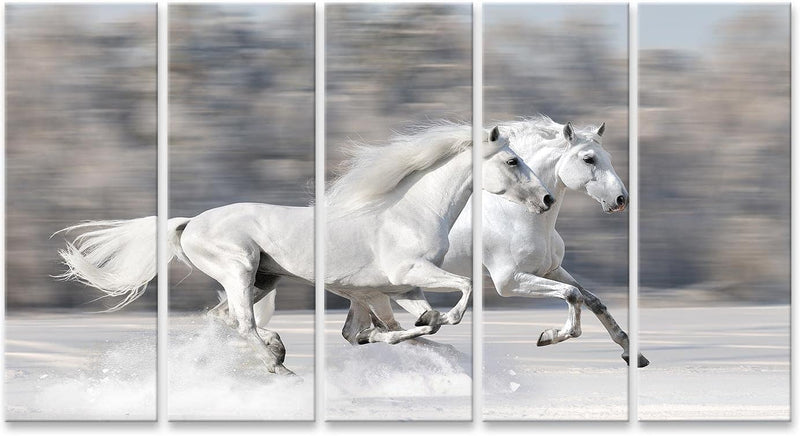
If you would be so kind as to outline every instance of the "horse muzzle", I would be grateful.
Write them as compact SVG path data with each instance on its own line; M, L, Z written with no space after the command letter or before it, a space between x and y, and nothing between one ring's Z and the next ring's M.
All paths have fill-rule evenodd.
M627 207L629 203L629 199L628 195L624 194L615 198L614 203L608 203L603 200L603 208L606 213L611 213L620 212L624 211Z
M538 214L541 214L548 211L555 202L555 199L549 193L543 197L541 201L530 201L527 203L527 207L530 212Z

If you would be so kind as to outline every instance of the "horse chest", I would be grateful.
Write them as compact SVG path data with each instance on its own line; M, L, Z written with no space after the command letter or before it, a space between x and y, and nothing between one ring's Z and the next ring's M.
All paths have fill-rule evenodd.
M563 259L564 251L564 244L557 232L552 232L540 231L538 232L527 232L519 238L515 238L511 242L511 249L513 258L520 270L537 275L544 275L556 269L560 266Z

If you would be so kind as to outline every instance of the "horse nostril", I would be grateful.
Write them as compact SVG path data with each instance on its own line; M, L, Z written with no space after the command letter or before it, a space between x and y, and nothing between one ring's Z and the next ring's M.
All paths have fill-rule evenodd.
M549 194L544 196L543 201L545 205L546 206L548 207L552 205L554 201L553 197Z
M621 195L617 197L616 202L618 206L622 206L625 205L626 201L626 197Z

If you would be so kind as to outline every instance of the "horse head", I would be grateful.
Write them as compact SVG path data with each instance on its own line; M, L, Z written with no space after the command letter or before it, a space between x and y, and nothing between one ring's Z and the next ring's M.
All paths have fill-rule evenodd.
M499 127L494 127L487 135L489 141L484 141L483 154L483 189L493 194L499 195L513 202L525 205L530 212L542 213L550 209L555 200L548 189L524 161L510 148L508 139L500 135Z
M610 153L603 148L601 141L605 128L605 122L598 128L578 131L568 122L563 128L562 133L566 148L556 167L557 175L567 188L585 193L600 203L606 213L623 211L629 203L629 197L627 189L613 168Z

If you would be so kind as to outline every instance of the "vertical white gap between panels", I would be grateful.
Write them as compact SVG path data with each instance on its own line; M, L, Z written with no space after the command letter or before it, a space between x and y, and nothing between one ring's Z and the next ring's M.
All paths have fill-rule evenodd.
M790 276L791 292L800 289L800 275L796 272L800 271L800 258L797 254L797 245L794 241L798 232L798 203L797 199L798 187L797 139L796 130L798 123L796 92L798 69L800 62L797 51L800 44L800 32L796 31L796 11L794 4L790 4L790 86L790 117L791 165L790 198L791 203L790 232L791 243L790 248ZM790 369L793 375L790 391L790 418L793 423L797 422L798 416L795 398L798 377L794 376L794 370L796 361L797 339L797 327L800 323L797 319L798 312L794 304L790 304ZM790 297L790 302L798 301L795 293Z
M324 196L325 182L325 6L324 2L317 2L315 6L315 244L315 340L314 344L315 402L315 420L318 422L324 418L323 412L325 393L324 382L324 334L325 298L324 275L325 258L324 253L325 219L326 221Z
M0 264L6 265L6 221L5 216L6 208L5 187L6 179L6 163L5 159L6 151L6 133L5 128L6 124L5 103L5 97L0 110L0 140L3 144L2 151L0 154L0 165L2 168L2 177L0 193L0 245L3 249L0 253ZM5 96L5 31L5 5L0 10L0 40L0 59L4 59L0 64L0 92ZM6 302L5 298L6 292L6 267L0 268L0 283L3 283L3 292L0 292L0 311L3 315L4 325L0 330L4 345L5 344L6 334L6 328L5 324L6 316ZM5 353L0 353L0 363L6 369ZM6 422L6 429L8 425Z
M158 1L157 6L157 192L157 256L158 264L157 287L158 291L157 308L157 418L163 427L168 415L167 393L168 385L168 335L169 295L168 268L169 256L167 250L166 232L168 216L168 31L168 9L166 1Z
M632 2L629 6L629 152L630 194L632 201L630 202L629 235L629 323L630 359L632 363L629 367L629 385L628 390L629 420L634 423L638 422L638 397L639 387L638 370L636 365L639 348L639 317L638 294L639 272L638 268L639 250L638 242L640 193L639 186L638 119L638 3Z
M474 2L473 7L473 103L472 107L473 131L473 204L472 208L473 238L473 306L472 315L473 387L472 392L473 422L482 422L483 378L482 370L483 366L483 327L482 322L483 304L482 273L482 170L483 112L483 57L482 6L481 2Z

